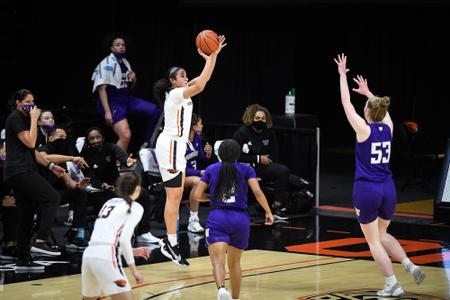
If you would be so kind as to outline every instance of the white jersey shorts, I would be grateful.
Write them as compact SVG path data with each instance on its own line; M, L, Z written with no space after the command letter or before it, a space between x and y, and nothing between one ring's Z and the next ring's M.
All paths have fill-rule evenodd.
M122 268L119 254L117 253L118 249L111 245L93 245L95 246L90 246L85 249L83 255L81 272L82 276L82 295L86 297L97 297L103 294L103 296L109 296L120 293L131 291L131 288Z
M155 150L161 175L163 182L169 181L177 176L181 172L185 173L186 165L186 161L185 157L187 142L176 140L162 133L158 137Z

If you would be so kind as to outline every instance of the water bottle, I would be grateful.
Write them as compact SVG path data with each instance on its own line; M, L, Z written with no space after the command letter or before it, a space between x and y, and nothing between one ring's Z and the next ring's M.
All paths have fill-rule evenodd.
M289 115L295 114L295 88L292 88L285 97L285 114L291 114Z

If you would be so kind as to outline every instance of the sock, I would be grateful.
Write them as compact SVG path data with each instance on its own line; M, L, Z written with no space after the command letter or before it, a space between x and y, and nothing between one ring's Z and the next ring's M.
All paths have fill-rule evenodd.
M411 268L411 270L415 268L416 267L418 267L413 263L411 262L409 258L406 258L402 260L401 263L405 268L406 269Z
M177 245L177 235L175 234L167 234L168 239L171 245L173 246Z
M198 211L196 212L190 211L190 218L194 218L194 217L198 218Z
M397 280L395 275L391 275L393 276L385 277L385 283L386 283L392 286L393 285L398 282L397 281Z

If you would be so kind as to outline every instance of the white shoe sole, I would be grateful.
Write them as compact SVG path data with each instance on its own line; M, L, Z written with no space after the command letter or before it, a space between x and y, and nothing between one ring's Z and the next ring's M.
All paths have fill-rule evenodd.
M33 246L32 248L31 246L31 252L35 253L39 253L51 256L60 256L61 254L62 253L58 251L56 252L52 252L48 251L38 248L37 248Z
M154 239L146 239L138 237L137 238L137 242L144 243L156 244L160 244L161 239L156 238Z
M287 220L290 218L288 217L281 217L277 215L274 215L274 219L281 220Z
M404 294L404 290L402 288L398 288L396 289L391 293L382 293L382 291L378 291L377 294L378 296L383 297L389 297L393 296L395 297L400 296Z
M181 267L189 267L186 265L180 264L178 261L178 260L172 258L172 255L165 250L164 247L165 246L164 242L162 242L160 243L161 247L160 249L162 254L167 258L169 259L177 265Z

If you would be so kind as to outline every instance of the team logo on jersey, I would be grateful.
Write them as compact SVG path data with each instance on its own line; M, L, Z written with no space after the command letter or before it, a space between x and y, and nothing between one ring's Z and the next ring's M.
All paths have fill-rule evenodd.
M189 100L186 105L189 106L193 105L193 102L190 100Z
M127 285L127 281L123 279L118 279L120 280L116 280L115 283L117 286L121 287L125 287Z
M264 139L266 140L262 140L262 142L264 146L268 146L269 144L269 139Z
M340 300L363 300L367 299L374 300L398 299L409 300L424 300L422 299L431 300L442 300L443 298L438 297L430 295L426 295L413 293L406 293L401 296L395 297L385 297L377 296L377 290L373 289L361 289L359 290L346 290L342 291L330 292L323 294L299 297L298 300L323 300L327 299Z
M380 126L379 128L378 126L379 131L382 131L383 129L384 128Z

